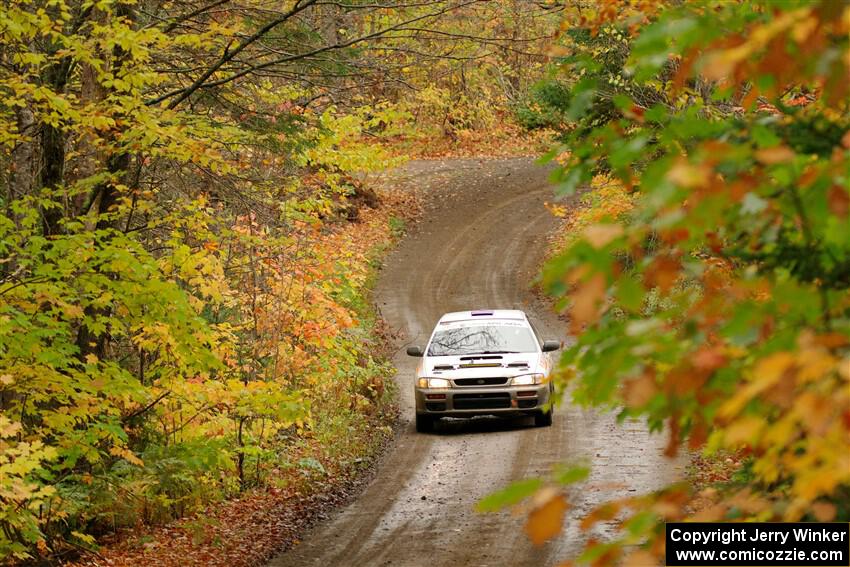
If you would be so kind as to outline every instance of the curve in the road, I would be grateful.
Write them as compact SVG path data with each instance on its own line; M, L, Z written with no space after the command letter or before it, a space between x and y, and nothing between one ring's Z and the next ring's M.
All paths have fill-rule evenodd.
M443 566L549 565L573 556L586 535L577 529L577 520L596 504L611 498L648 491L676 475L675 468L661 456L663 439L651 436L641 423L616 424L614 417L569 405L557 409L553 428L533 428L528 420L501 421L493 419L453 420L442 424L434 435L416 434L411 423L413 416L412 379L416 361L404 356L402 344L395 359L402 414L407 424L372 482L356 500L325 523L313 529L300 544L273 560L268 567ZM565 325L531 294L529 287L556 221L542 204L553 199L545 169L524 158L500 160L461 160L413 162L397 173L396 181L419 193L425 204L424 217L386 261L375 295L383 316L390 326L403 332L407 343L424 343L438 318L443 312L477 308L520 308L526 310L548 338L565 338ZM592 478L571 493L571 511L561 537L539 548L532 546L523 533L524 517L507 512L482 515L472 509L480 498L514 480L548 473L554 464L579 460L591 463Z

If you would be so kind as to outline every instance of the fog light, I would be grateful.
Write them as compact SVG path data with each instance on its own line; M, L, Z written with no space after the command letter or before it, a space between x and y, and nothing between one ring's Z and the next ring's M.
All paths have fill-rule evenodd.
M518 397L534 397L538 394L537 393L536 391L520 391L516 393L517 398Z
M433 400L444 400L446 399L446 395L444 394L426 394L426 399Z

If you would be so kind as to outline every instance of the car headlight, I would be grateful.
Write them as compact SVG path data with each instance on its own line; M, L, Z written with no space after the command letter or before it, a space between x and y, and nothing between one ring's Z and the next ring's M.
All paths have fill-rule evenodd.
M516 386L537 385L542 383L545 379L545 374L527 374L529 375L515 376L511 381L511 385Z
M446 379L440 378L418 378L418 385L420 388L443 389L451 387L450 381Z

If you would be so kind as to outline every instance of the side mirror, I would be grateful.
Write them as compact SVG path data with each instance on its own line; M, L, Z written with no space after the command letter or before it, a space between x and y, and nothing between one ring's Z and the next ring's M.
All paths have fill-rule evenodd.
M542 352L550 352L559 350L561 347L561 342L557 340L545 340L542 346Z
M408 346L406 351L407 355L415 357L421 357L425 354L420 346Z

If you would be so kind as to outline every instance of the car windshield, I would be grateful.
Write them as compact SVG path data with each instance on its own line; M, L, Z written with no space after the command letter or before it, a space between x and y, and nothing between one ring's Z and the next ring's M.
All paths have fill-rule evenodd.
M493 322L473 325L457 325L438 329L432 339L427 354L429 356L451 356L477 354L492 354L522 352L537 352L537 345L531 330L526 326L520 323L498 323Z

